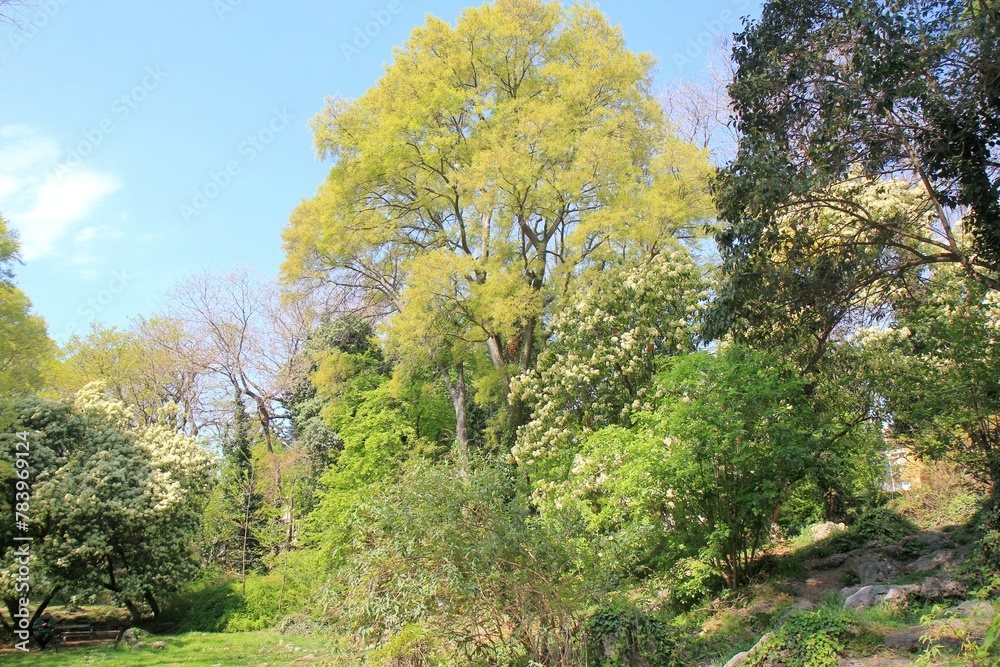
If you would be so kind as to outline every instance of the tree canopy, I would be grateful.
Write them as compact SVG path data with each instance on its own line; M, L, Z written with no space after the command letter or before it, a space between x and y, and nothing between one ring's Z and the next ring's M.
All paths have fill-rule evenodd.
M537 329L554 302L574 289L584 269L618 256L652 256L675 244L712 211L704 186L709 167L704 152L673 137L650 90L651 58L628 51L620 34L599 11L583 4L569 8L538 0L501 0L463 13L454 27L433 17L400 48L378 83L356 101L332 100L313 124L318 153L334 161L328 178L313 198L298 206L285 233L287 278L325 283L351 290L376 313L396 315L391 326L413 356L430 356L429 362L459 377L473 352L486 350L506 402L510 376L533 367L538 348ZM513 426L524 419L520 404L510 404Z

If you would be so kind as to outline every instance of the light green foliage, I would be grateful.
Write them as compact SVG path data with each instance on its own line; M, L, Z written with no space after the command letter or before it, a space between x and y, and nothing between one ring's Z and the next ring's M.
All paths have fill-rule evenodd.
M396 51L382 78L356 101L332 100L314 123L317 150L335 163L315 197L297 207L285 232L285 275L292 280L328 280L354 289L385 312L397 314L387 325L404 360L454 372L486 357L497 376L495 400L507 402L509 377L533 367L541 319L576 289L580 268L622 255L650 257L685 236L712 213L706 186L710 170L706 154L670 135L661 110L650 92L652 58L627 51L622 35L595 7L533 0L500 0L464 11L454 26L432 17ZM516 428L524 416L515 400L507 415ZM455 401L456 416L462 420L463 403Z
M574 637L586 599L585 556L565 534L565 528L534 516L505 468L477 464L464 478L452 465L418 463L360 507L352 521L354 533L345 568L336 573L326 606L338 627L355 635L361 644L382 643L416 623L449 646L456 664L526 664L527 659L550 665L580 664Z
M17 263L19 246L15 233L9 229L7 220L0 216L0 394L8 395L14 392L42 389L45 364L53 362L55 346L48 336L44 319L31 313L31 303L27 296L13 284L13 264Z
M673 360L659 380L665 392L662 405L650 419L654 436L663 440L665 448L664 479L650 481L670 490L670 517L665 526L678 533L688 549L715 563L729 585L738 586L751 576L758 557L769 541L771 525L789 487L808 472L821 448L815 432L819 420L803 390L804 382L789 365L764 354L729 345L716 354L698 353Z
M414 457L435 456L441 452L440 444L418 435L405 407L394 394L388 378L366 379L381 382L370 388L354 393L328 406L330 425L344 445L336 460L320 479L319 502L307 520L307 539L311 542L319 542L332 558L338 559L349 538L348 519L359 503L365 499L374 485L394 479L404 462Z
M821 607L813 612L798 612L789 616L780 629L771 639L758 649L746 663L750 667L776 667L780 665L790 667L836 667L839 663L839 657L845 646L845 639L852 629L848 616L840 610L832 610L826 607Z

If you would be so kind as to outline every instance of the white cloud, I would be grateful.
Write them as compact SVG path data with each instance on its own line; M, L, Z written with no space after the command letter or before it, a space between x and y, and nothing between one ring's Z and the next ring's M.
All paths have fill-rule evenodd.
M48 256L65 254L68 249L65 242L74 240L74 232L81 227L98 204L121 187L121 182L116 176L91 169L83 165L71 168L58 164L62 152L56 140L41 135L23 126L10 125L0 127L0 210L19 232L23 257L27 260Z

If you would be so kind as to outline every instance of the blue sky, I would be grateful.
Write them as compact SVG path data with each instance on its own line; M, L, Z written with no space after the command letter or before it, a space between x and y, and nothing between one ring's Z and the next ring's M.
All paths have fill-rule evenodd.
M328 166L316 160L307 124L328 96L356 97L376 81L395 46L429 13L453 22L468 1L365 0L350 2L307 0L159 0L24 0L30 7L19 11L20 26L0 25L0 210L20 233L25 264L18 270L17 281L49 324L50 335L62 344L72 332L85 332L93 321L124 327L132 316L154 313L170 286L191 273L240 265L274 276L282 259L280 233L293 207L324 179ZM596 4L622 29L630 49L654 53L659 62L657 84L695 76L702 70L716 37L740 29L740 16L758 13L757 0L648 1L602 0Z

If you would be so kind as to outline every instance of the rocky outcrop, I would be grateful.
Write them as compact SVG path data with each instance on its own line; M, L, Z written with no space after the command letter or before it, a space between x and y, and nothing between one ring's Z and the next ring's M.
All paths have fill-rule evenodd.
M725 667L737 667L746 663L748 659L755 655L774 635L773 633L767 633L761 637L758 641L750 650L736 654L726 663Z
M965 601L955 607L954 610L956 614L964 618L968 618L986 621L992 620L997 614L996 609L990 604L986 602L974 601Z
M861 610L883 603L893 608L902 608L906 605L910 596L920 591L920 585L910 584L912 585L872 585L846 588L842 590L842 594L845 598L843 609Z
M966 588L962 583L951 578L946 575L926 577L921 583L919 592L922 597L931 600L936 600L950 598L961 598L965 596L966 592Z
M845 563L846 568L856 576L862 585L876 584L899 576L900 572L894 563L880 553L869 550L858 550L850 554Z

